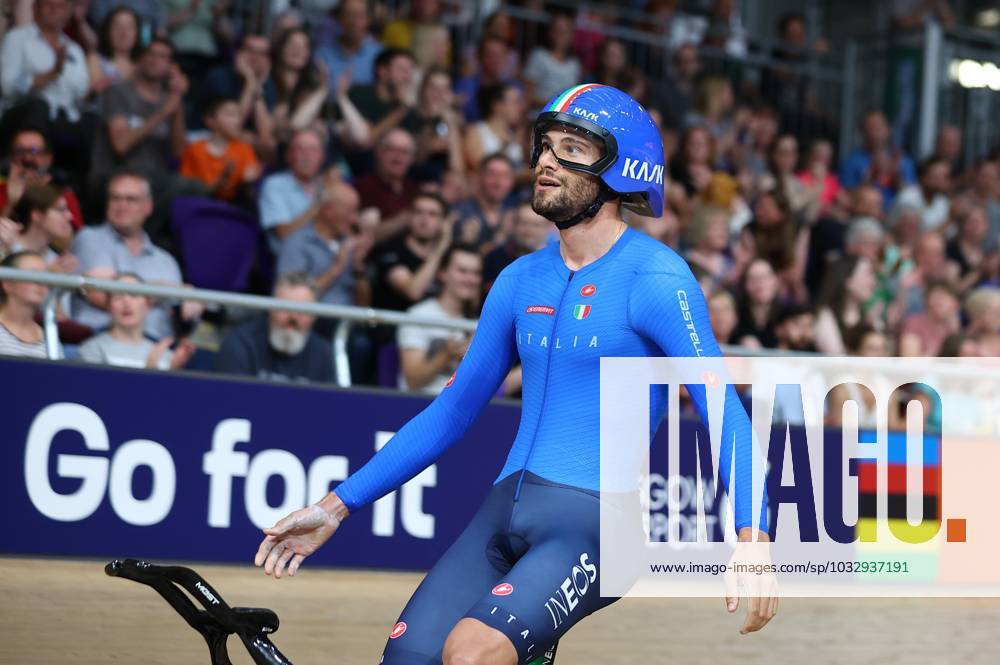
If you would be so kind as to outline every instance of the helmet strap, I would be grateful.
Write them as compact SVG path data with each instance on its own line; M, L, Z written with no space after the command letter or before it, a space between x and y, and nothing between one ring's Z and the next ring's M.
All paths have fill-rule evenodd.
M601 180L598 193L593 201L581 212L566 220L551 220L559 230L565 230L595 216L605 203L618 196Z

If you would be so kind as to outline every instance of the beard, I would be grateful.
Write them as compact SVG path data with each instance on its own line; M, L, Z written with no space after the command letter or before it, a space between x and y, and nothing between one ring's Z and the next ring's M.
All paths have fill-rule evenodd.
M308 340L308 331L302 331L289 328L281 328L273 326L269 328L269 343L274 350L284 354L293 356L299 354L304 348Z
M600 192L600 186L597 177L570 172L561 178L551 175L546 176L560 181L560 188L553 190L541 189L535 186L533 190L532 203L532 209L538 214L553 222L563 222L586 210L597 197Z

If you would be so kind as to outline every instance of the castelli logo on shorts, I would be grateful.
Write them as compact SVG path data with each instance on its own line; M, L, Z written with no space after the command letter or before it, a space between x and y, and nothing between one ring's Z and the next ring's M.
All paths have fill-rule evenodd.
M581 296L586 297L592 296L596 293L597 289L596 285L592 284L587 284L581 288L580 292Z
M456 377L457 371L451 375L451 376L446 383L444 387L447 388L451 386L454 382Z
M401 636L406 632L407 628L407 623L403 621L399 621L394 627L389 636L389 639L395 639Z
M554 315L556 309L550 306L537 305L533 305L526 308L526 313L531 314L539 314Z
M492 590L492 594L498 596L507 596L513 594L513 586L508 583L502 583L495 586Z

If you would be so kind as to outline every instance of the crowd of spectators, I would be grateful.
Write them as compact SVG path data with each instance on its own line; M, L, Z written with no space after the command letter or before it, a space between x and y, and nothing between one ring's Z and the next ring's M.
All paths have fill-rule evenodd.
M189 265L172 222L176 201L190 197L213 198L255 221L261 241L245 289L297 301L366 306L451 319L474 319L493 280L506 264L559 238L553 226L525 205L530 188L529 129L533 116L549 97L568 86L590 80L619 86L646 105L660 128L667 153L666 212L658 219L630 216L626 222L673 247L688 260L706 295L718 341L747 348L866 355L1000 355L1000 154L987 145L967 164L960 127L941 126L934 154L918 159L903 150L885 113L873 107L856 118L828 118L815 101L815 84L797 64L828 48L797 13L782 16L773 57L784 63L749 89L744 79L703 59L703 47L738 58L749 46L730 2L713 2L708 17L684 16L668 1L649 1L646 16L672 19L635 27L662 36L663 48L641 59L667 63L664 76L636 68L639 46L601 35L569 12L553 11L537 43L515 47L513 34L524 26L500 11L486 18L474 45L454 43L438 0L415 0L398 16L377 2L341 0L326 20L307 25L294 11L275 17L267 33L248 31L235 18L228 1L4 0L10 10L0 46L0 142L5 162L0 188L0 254L5 265L141 283L184 286ZM191 330L208 319L221 330L214 366L221 371L265 378L335 381L330 348L337 323L290 311L234 323L197 303L93 292L74 294L59 307L62 341L88 362L174 370L192 362ZM353 381L432 391L442 388L468 345L468 335L445 328L356 326L348 344ZM9 282L0 287L0 354L45 356L38 313L46 288ZM837 156L832 129L838 123L857 123L858 150ZM516 373L502 392L518 394Z

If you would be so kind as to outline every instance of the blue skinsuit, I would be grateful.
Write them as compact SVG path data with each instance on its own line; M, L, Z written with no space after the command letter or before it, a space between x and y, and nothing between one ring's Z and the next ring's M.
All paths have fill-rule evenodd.
M519 430L496 484L473 521L425 579L402 614L385 651L383 663L405 665L440 663L444 638L462 616L474 617L506 633L517 649L520 663L536 657L582 617L614 601L596 592L600 532L597 492L600 486L600 357L722 356L713 335L702 292L685 261L669 247L629 228L605 255L574 273L565 266L556 243L517 260L501 273L487 297L476 334L452 382L424 411L407 423L381 451L334 490L352 513L396 488L435 461L464 434L506 376L517 353L523 366L522 410ZM749 487L751 424L733 388L727 388L722 435L722 460L729 459L736 438L737 493L735 507L737 529L753 524ZM666 387L652 390L650 409L657 422L666 405ZM703 422L707 423L704 388L690 390ZM728 464L720 470L724 485L729 488ZM565 579L573 584L567 598Z

